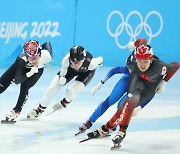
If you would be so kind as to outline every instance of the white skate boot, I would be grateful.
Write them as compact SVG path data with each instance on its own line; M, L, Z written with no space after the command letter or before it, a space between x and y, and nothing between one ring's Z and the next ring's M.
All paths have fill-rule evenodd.
M37 118L41 116L41 115L45 110L47 107L43 107L40 103L37 109L35 109L31 110L27 115L27 118L33 118L31 119L36 118Z
M64 98L64 99L57 103L58 104L53 105L53 110L56 111L61 109L66 108L67 104L71 103L69 102Z
M19 111L11 110L10 112L6 114L6 119L1 121L1 123L14 123L17 122L13 120L16 119L20 114L20 112Z

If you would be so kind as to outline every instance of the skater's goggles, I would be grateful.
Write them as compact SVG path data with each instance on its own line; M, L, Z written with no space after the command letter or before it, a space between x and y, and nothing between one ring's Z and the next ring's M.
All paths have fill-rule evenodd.
M78 61L74 61L70 59L71 63L76 64L81 64L83 60Z
M39 55L35 55L33 56L29 56L28 59L29 61L33 61L37 60L40 56Z
M138 59L136 59L137 62L141 64L146 64L150 63L151 60L149 59L144 60Z

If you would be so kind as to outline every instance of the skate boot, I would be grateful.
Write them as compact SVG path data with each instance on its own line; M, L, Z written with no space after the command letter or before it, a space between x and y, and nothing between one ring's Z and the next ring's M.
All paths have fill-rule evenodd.
M119 131L117 135L112 139L114 146L113 145L112 149L118 147L122 146L120 144L123 140L125 138L126 134L125 132Z
M35 109L31 110L27 115L27 118L38 118L40 116L42 116L40 115L44 112L47 107L43 107L40 103L37 109Z
M102 126L96 130L87 134L88 137L91 138L97 138L107 136L109 136L109 132L105 127L105 125Z
M69 102L64 98L63 100L62 100L58 103L53 106L54 111L60 110L61 109L66 108L67 104L71 103Z
M86 122L82 124L83 125L79 127L79 129L78 133L75 134L75 136L79 134L83 133L92 126L92 122L88 120Z
M79 127L79 130L82 132L84 132L92 126L92 122L88 120L86 122L82 124L83 125Z
M8 114L7 112L5 120L2 120L1 123L12 123L17 122L13 119L16 119L20 114L20 112L13 109L14 110L11 110Z

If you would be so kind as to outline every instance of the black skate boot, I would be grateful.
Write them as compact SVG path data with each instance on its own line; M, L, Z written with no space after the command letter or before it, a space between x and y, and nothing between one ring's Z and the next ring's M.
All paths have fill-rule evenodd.
M91 138L97 138L107 136L109 136L109 132L105 127L105 125L102 126L96 130L87 134L88 137Z
M79 134L83 133L92 126L93 123L91 121L87 120L86 122L82 124L83 125L79 127L79 131L75 134L75 136Z
M80 128L79 126L79 130L82 132L84 132L92 126L92 122L88 120L84 123L83 124Z
M113 149L114 149L121 146L122 145L120 145L124 138L125 138L126 134L125 132L119 131L117 135L112 139L114 145L112 145L114 146L110 148Z

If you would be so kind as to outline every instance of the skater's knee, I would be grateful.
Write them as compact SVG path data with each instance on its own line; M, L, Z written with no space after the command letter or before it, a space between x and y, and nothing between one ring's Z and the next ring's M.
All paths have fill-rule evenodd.
M109 98L108 98L103 102L105 107L105 108L109 108L111 105L110 100L109 102Z
M78 81L75 81L67 88L66 93L66 98L69 102L70 101L76 98L76 96L85 86L82 82Z
M1 88L0 86L0 94L4 92L4 88Z
M2 86L0 83L0 92L1 94L4 90L3 84Z
M7 89L8 85L4 85L0 83L0 95L2 93Z
M71 101L76 98L76 94L77 95L74 88L70 87L68 87L66 91L66 100Z
M21 84L20 89L21 92L28 92L31 87L27 84L25 83L23 84Z
M117 99L115 97L111 96L110 96L105 100L107 104L108 105L110 106L116 103L117 101Z
M128 110L128 112L132 112L137 105L138 104L138 100L136 98L132 97L128 98L127 98L124 103L125 103L124 107L120 107L118 110L121 110L121 108L123 108L123 110ZM118 112L119 111L117 111L117 112ZM122 111L122 112L123 112L124 111Z

